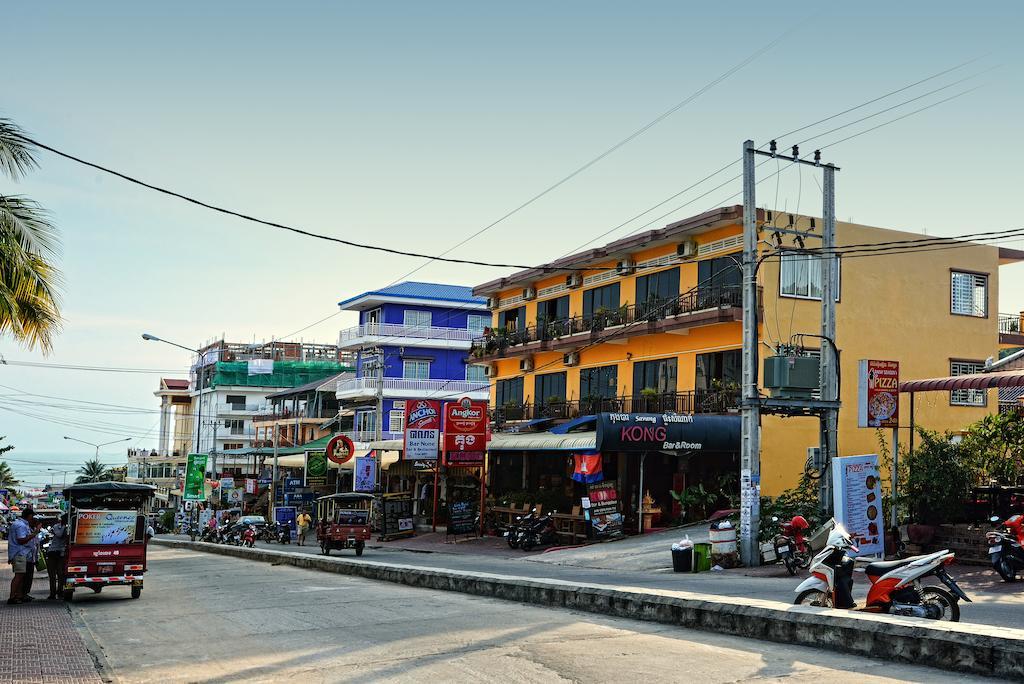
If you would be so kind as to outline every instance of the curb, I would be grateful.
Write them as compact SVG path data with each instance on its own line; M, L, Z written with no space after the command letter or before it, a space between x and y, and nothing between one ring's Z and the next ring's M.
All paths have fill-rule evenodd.
M624 589L607 585L570 583L561 580L529 578L413 566L175 540L152 539L153 544L355 576L428 589L451 591L512 601L674 625L755 639L801 645L975 674L1019 680L1024 678L1024 630L853 612L844 612L751 599L729 598L686 592Z

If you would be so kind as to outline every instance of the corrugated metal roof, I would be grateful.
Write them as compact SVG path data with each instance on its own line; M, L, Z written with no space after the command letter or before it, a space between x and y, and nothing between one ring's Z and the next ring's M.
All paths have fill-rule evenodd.
M492 438L488 445L488 451L531 450L550 450L563 451L592 450L596 448L596 431L555 434L550 432L528 433L493 433ZM380 442L372 442L368 444L372 448L395 450L403 449L402 440L385 440Z
M900 393L935 391L949 391L963 389L985 389L997 387L1019 387L1024 386L1024 371L1009 371L1004 372L969 374L904 382L900 384Z
M369 297L391 297L411 299L431 299L440 301L468 303L486 305L486 299L473 296L471 287L447 284L407 281L377 290L372 290L339 302L339 307L343 308L359 300Z

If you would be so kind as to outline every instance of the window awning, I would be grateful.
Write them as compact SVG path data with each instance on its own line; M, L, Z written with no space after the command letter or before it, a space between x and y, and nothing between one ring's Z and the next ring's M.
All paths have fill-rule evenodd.
M549 450L571 451L582 450L592 450L596 448L596 431L591 431L562 434L555 434L551 432L523 433L493 433L491 440L487 446L487 451ZM385 450L400 450L404 448L402 440L384 440L379 442L369 442L368 447Z
M900 383L900 393L909 393L971 389L979 390L984 389L1006 387L1024 387L1024 371L1008 371L1004 372L982 373L909 381Z

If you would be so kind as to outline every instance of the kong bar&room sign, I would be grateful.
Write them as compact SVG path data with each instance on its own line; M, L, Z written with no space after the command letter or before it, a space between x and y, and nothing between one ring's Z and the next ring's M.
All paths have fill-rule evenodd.
M603 413L598 416L596 444L597 449L605 452L680 451L732 452L739 450L741 421L739 416L677 414Z

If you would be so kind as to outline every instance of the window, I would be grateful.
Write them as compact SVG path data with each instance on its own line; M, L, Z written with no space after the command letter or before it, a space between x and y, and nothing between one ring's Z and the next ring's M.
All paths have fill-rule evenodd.
M411 327L420 328L431 327L432 321L431 312L427 311L411 310L408 309L404 311L404 318L403 322L406 327Z
M734 384L738 386L741 381L742 363L742 350L730 350L728 351L700 354L696 355L695 390L712 390L715 380L724 385Z
M226 395L226 403L232 406L232 410L244 410L246 402L246 397L243 395Z
M672 393L676 392L677 370L677 358L670 358L638 362L634 362L634 371L633 394L639 396L644 389L653 389L660 393Z
M486 367L478 364L468 364L466 367L466 381L484 383L488 382L488 378L486 374Z
M405 410L391 410L389 413L389 432L396 433L400 433L404 430Z
M620 283L617 282L612 284L584 291L583 296L583 315L586 320L592 318L595 311L619 309L620 303Z
M987 406L987 390L969 389L950 391L950 404L962 406ZM950 376L956 376L984 372L984 362L976 361L950 361Z
M815 299L821 300L822 276L822 259L810 254L798 254L790 252L782 255L780 262L780 296ZM837 277L835 291L835 299L839 302L841 281L839 276L841 260L836 256L836 271Z
M617 365L582 369L580 373L580 397L585 398L589 397L596 398L614 398L617 394Z
M517 308L499 312L499 326L509 330L518 329L522 329L526 327L526 320L525 307L519 307Z
M742 271L738 264L739 256L735 257L726 256L713 259L706 259L698 262L698 288L702 289L734 286L738 288L742 283Z
M244 420L225 420L224 426L228 429L230 434L234 435L238 435L243 434L244 430Z
M951 271L951 313L961 315L980 317L988 317L988 276L983 274Z
M535 393L534 400L536 404L549 403L553 401L564 401L566 397L566 372L543 374L535 376Z
M679 296L679 267L647 275L639 276L636 280L636 303L641 304L653 301L665 301Z
M568 319L569 317L569 296L565 296L556 298L537 303L537 315L538 323Z
M430 361L418 359L407 359L403 361L403 378L408 379L414 379L425 380L430 378Z
M472 333L482 335L485 329L491 325L491 316L487 315L471 314L467 316L467 329Z
M524 378L520 376L512 379L496 381L496 404L499 406L505 406L510 404L514 404L518 405L523 403L524 389Z
M375 412L371 411L364 411L356 414L355 419L355 431L364 433L374 432L376 428Z
M364 324L375 325L380 323L382 318L382 312L380 308L367 311L364 315Z
M223 447L224 450L241 449L244 445L241 443L225 443Z

